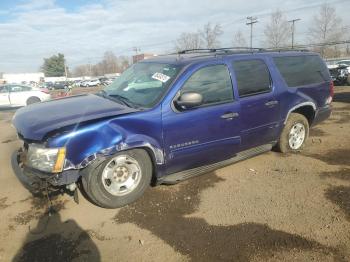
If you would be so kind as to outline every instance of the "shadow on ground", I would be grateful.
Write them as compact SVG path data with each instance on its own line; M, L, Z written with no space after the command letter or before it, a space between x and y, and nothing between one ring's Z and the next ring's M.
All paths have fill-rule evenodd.
M333 99L334 103L335 102L350 103L350 90L349 88L349 92L343 92L335 93Z
M35 229L30 229L25 240L23 245L13 259L13 261L24 262L52 262L71 261L76 258L80 261L100 261L100 254L98 249L94 242L92 241L88 232L79 227L79 225L73 220L62 221L59 213L56 211L50 216L46 213L42 214ZM32 219L36 217L32 214L24 220L15 221L20 224L26 224L28 219ZM63 208L58 205L54 206L58 209ZM39 204L37 205L41 206L41 200L37 200ZM33 206L33 209L38 210L38 207ZM37 215L37 211L35 211L34 215Z
M350 153L350 149L346 148L342 148L331 150L330 150L325 153L325 152L316 153L302 152L302 156L303 155L310 157L315 158L324 162L330 165L350 165L350 157L349 159Z
M333 186L329 188L328 188L325 193L326 198L330 200L331 202L335 204L343 211L345 215L347 220L350 221L350 187L348 186Z
M326 198L339 207L341 211L343 211L345 215L347 220L350 221L350 188L349 186L345 186L341 185L343 186L332 186L328 188L325 192L325 194ZM350 181L350 168L343 168L337 171L328 172L324 172L321 176L323 178L333 178L345 181Z
M321 245L321 244L294 234L272 229L268 225L253 223L246 223L228 226L215 225L211 225L201 218L186 217L186 215L193 213L198 207L200 200L200 192L205 189L213 186L223 180L214 174L210 174L184 182L173 189L178 191L166 190L161 187L150 190L138 201L128 206L121 209L114 219L118 223L133 223L144 229L148 230L171 246L177 251L184 255L188 256L192 261L216 261L220 260L241 261L248 261L256 255L273 256L274 251L293 250L311 250L320 253L334 256L337 260L341 260L341 257L335 249Z
M335 171L324 172L321 174L321 178L334 178L347 181L350 181L350 168L342 168L342 169ZM350 201L349 202L350 204Z

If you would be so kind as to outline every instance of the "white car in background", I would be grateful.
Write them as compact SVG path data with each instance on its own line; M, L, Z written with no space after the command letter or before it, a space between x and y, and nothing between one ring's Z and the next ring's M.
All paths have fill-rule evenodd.
M350 60L341 60L337 62L336 61L336 65L342 65L347 66L347 69L350 73Z
M100 85L100 81L97 79L91 79L93 80L89 80L85 81L85 87L93 87L99 85Z
M4 85L0 85L0 107L17 107L24 106L42 101L46 101L51 99L51 95L49 93L47 89L41 89L29 86L13 84Z

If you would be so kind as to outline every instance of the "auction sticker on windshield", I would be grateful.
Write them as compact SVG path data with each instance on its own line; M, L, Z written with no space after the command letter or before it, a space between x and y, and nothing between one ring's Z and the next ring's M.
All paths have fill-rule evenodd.
M160 81L164 83L168 81L170 78L170 77L162 73L157 72L153 74L152 77L152 78Z

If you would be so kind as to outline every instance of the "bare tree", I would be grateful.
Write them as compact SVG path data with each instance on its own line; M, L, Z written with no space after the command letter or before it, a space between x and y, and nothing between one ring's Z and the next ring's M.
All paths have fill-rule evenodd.
M199 31L200 36L202 41L203 41L205 47L208 48L216 48L220 46L220 42L218 38L223 34L223 31L220 24L218 24L212 25L209 21L208 23L204 25L203 29Z
M118 57L118 70L115 72L121 73L127 69L130 65L130 61L128 57L126 56L122 56Z
M190 49L197 49L202 47L202 45L200 35L199 33L182 33L178 39L176 41L175 46L175 50L178 51Z
M104 74L111 73L116 73L118 70L118 59L112 51L107 51L104 53L104 57L102 62L104 67Z
M88 76L90 73L90 65L86 64L82 65L80 65L76 67L75 68L73 71L73 76L78 77L84 76Z
M248 43L242 32L240 30L236 32L233 38L233 39L232 43L234 47L248 47Z
M309 29L309 38L311 43L324 44L328 42L333 42L341 40L343 31L341 23L342 21L336 14L336 9L330 6L329 4L325 3L320 8L318 14L313 17L313 21L312 25ZM317 48L323 57L327 56L331 56L333 52L331 48L321 47Z
M275 12L271 14L270 21L269 23L265 25L264 33L265 37L265 42L268 47L275 48L281 47L287 45L287 41L291 31L290 32L290 27L287 21L284 16L280 10L276 10Z

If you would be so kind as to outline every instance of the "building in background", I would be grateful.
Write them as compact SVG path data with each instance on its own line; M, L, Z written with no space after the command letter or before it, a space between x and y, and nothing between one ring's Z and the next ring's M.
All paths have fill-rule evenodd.
M149 54L145 53L141 53L143 54L137 54L132 57L133 64L138 62L139 61L146 59L153 58L151 57L157 56L156 54L152 54L148 53Z
M38 83L44 80L44 73L40 72L36 72L38 73L2 73L2 75L1 79L6 83L24 83L36 82Z

